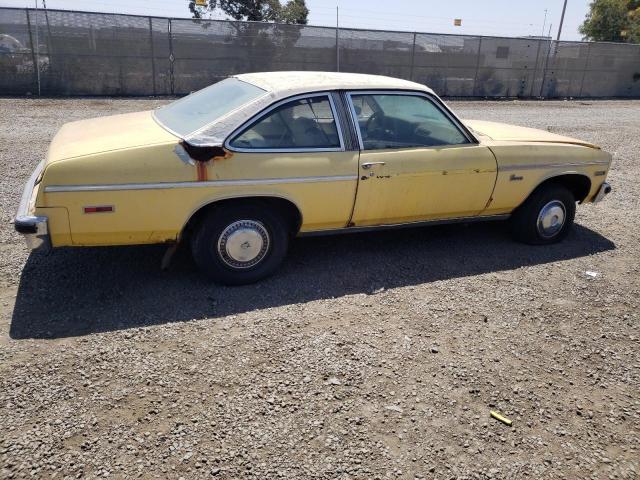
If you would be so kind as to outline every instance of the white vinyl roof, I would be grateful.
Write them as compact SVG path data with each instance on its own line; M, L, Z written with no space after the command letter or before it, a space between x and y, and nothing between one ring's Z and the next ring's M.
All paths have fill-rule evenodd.
M240 74L233 76L240 80L254 85L266 91L264 95L240 107L189 135L185 140L190 144L196 146L222 146L226 138L237 128L267 107L275 102L292 96L321 91L340 90L367 90L386 89L419 91L433 93L431 89L421 84L405 80L383 76L351 73L329 72L289 71Z
M239 74L234 77L259 87L270 92L275 92L282 98L293 95L322 90L375 89L401 89L416 90L432 92L429 88L417 83L406 80L384 76L352 73L330 72L291 71L287 72L274 72Z

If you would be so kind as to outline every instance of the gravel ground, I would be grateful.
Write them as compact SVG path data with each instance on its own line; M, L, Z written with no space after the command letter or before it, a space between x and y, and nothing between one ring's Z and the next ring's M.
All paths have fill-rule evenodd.
M159 270L163 247L139 247L59 250L48 256L30 256L10 224L24 183L57 129L69 120L153 108L165 101L142 99L85 99L63 100L0 99L0 419L0 460L3 478L46 477L239 478L400 478L636 478L640 475L639 278L640 240L640 101L560 102L451 102L460 116L523 124L589 140L617 154L609 179L615 190L602 204L579 207L575 231L562 244L539 248L512 243L503 224L474 224L297 240L282 270L275 277L254 286L227 288L210 285L197 272L187 252L180 250L168 273ZM488 417L493 408L514 419L511 428Z

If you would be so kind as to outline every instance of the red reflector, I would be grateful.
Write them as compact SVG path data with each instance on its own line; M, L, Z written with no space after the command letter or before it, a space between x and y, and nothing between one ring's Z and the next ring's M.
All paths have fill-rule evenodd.
M113 206L92 206L88 207L83 207L84 213L98 213L109 212L113 212L114 209Z

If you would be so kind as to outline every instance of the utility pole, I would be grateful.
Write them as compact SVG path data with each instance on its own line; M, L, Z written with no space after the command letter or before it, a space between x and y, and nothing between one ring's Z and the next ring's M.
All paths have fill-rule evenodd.
M36 12L35 21L35 40L36 46L35 44L36 56L36 66L35 64L37 76L38 96L41 96L41 87L40 72L39 53L39 49L38 26L38 2L39 1L35 0L35 8Z
M562 30L563 24L564 19L568 0L564 0L563 10L562 11L559 28L558 30L556 42L559 42Z
M552 25L554 24L550 23L548 32L547 36L549 39L549 46L546 57L544 65L542 79L541 81L539 97L542 98L543 96L547 73L548 66L550 57L553 49L553 41L551 38Z
M541 36L544 37L546 22L547 15L548 11L546 8L544 11L544 18L543 23Z
M336 71L339 72L340 70L340 65L339 44L339 7L340 6L336 5Z
M553 45L553 49L552 57L553 65L555 65L557 53L558 53L559 43L561 35L565 14L568 0L564 0L564 2L559 26L556 40L555 42L551 41ZM545 74L543 78L542 86L543 88L546 78L547 68L549 60L548 56L545 68ZM549 88L546 92L548 93ZM553 81L553 78L550 80ZM551 27L550 30L551 33ZM542 91L541 94L542 97Z
M47 27L47 55L49 59L51 59L52 51L52 38L50 24L47 11L46 0L42 0L45 17L45 19Z

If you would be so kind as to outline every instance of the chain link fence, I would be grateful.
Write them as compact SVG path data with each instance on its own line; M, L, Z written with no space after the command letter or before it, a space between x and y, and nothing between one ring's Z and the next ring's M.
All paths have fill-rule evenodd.
M441 96L498 98L503 97L640 97L640 45L578 42L556 42L545 39L472 36L368 30L250 22L180 19L52 10L0 8L0 94L83 95L176 95L189 93L234 74L254 71L299 70L341 71L380 74L413 80L430 86Z

